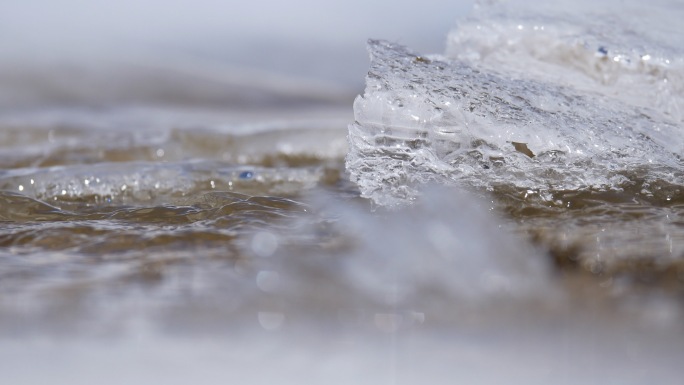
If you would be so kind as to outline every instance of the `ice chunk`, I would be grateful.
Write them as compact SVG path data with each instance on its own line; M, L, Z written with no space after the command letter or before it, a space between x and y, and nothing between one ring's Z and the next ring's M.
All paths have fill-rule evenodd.
M480 68L503 70L514 76L532 77L561 84L568 84L578 90L601 94L633 105L657 109L684 124L684 51L680 43L684 37L684 30L678 27L682 6L671 0L656 0L647 4L637 0L605 0L599 4L590 0L580 0L566 4L556 3L549 5L520 0L479 4L472 16L462 22L448 34L446 56L469 61Z
M438 56L421 56L402 46L383 41L370 40L368 46L371 58L365 93L354 101L355 122L349 126L350 151L346 159L346 165L353 181L359 185L362 195L382 205L398 205L416 198L420 185L430 181L489 189L505 186L543 191L594 189L618 189L635 178L665 180L681 185L684 181L680 155L684 150L684 138L677 124L658 111L583 92L542 80L508 76L496 71L477 67L467 61L453 60Z

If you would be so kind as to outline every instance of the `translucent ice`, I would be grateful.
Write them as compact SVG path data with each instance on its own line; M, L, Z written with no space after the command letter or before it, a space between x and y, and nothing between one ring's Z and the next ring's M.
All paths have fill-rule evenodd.
M479 4L469 19L463 21L449 34L446 51L447 56L469 61L480 68L503 70L514 76L532 77L569 86L582 91L596 93L634 105L656 109L682 123L684 119L684 51L680 42L684 39L684 30L678 27L683 8L681 2L674 0L657 0L647 3L635 0L606 0L599 3L589 0L580 0L565 4L555 2L549 5L520 0Z
M459 59L449 59L439 56L421 56L402 46L383 41L370 40L368 46L371 58L365 93L354 101L355 122L349 126L350 151L346 161L352 180L358 184L363 195L382 205L397 205L416 198L420 185L430 181L489 189L508 187L546 192L593 189L618 191L636 180L663 180L680 185L684 184L680 154L684 151L684 142L678 122L660 111L533 77L515 76Z

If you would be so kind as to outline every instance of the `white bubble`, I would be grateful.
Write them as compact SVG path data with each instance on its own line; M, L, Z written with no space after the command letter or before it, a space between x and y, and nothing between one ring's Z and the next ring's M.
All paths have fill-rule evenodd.
M276 236L269 232L263 231L255 234L252 239L251 246L252 251L257 255L261 257L270 257L276 250L278 246L278 240Z

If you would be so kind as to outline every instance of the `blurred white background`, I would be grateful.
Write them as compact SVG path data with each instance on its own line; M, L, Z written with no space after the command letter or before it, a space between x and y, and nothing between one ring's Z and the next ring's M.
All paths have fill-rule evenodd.
M365 46L367 38L381 38L405 44L420 52L443 53L447 32L471 10L472 0L426 0L418 2L374 1L353 0L330 2L307 0L278 1L274 0L232 1L208 0L184 1L162 0L123 0L114 2L101 0L24 0L0 2L0 84L6 87L0 93L0 101L16 103L54 98L81 100L88 92L83 91L84 86L76 84L80 97L63 84L75 81L110 92L112 87L103 86L103 78L114 76L120 90L126 82L113 74L134 68L180 68L211 77L218 73L230 77L229 84L256 82L278 84L275 88L288 87L285 83L326 88L335 93L356 93L361 90L368 62ZM45 79L53 85L45 88ZM53 78L63 79L58 85ZM32 86L41 89L29 91ZM25 78L35 79L28 83Z

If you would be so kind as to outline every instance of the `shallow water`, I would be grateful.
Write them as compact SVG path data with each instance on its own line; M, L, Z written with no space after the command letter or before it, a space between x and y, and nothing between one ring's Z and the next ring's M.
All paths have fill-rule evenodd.
M132 76L117 89L97 94L98 80L68 92L46 93L45 83L25 87L40 96L32 102L7 94L0 118L0 362L11 383L43 383L46 378L69 383L186 383L190 381L268 383L517 383L680 383L682 374L684 299L684 200L681 165L681 67L608 66L603 55L643 56L642 47L659 60L681 60L681 52L667 44L649 45L660 33L651 29L639 39L598 31L594 17L571 29L576 16L561 7L529 14L521 4L488 8L481 9L450 34L446 55L422 56L397 45L370 46L372 58L368 87L352 109L349 95L314 88L290 89L266 82L202 93L208 83L187 78ZM514 35L543 20L548 32ZM669 85L638 91L665 78ZM92 104L82 102L89 92L99 95ZM440 113L432 116L436 98L443 102ZM613 42L604 54L593 46ZM435 75L435 67L459 76ZM584 151L557 150L558 143ZM568 66L558 57L579 57ZM244 101L221 108L224 100ZM551 40L555 50L541 53Z
M414 382L431 375L437 383L478 378L479 383L496 383L502 375L542 384L581 365L582 373L567 378L592 382L608 371L637 384L650 377L670 381L678 372L684 280L681 202L612 193L558 193L553 200L521 195L519 190L467 193L445 188L432 189L411 208L388 211L363 198L345 170L346 130L343 110L327 118L262 124L234 135L225 127L119 130L116 135L83 125L37 125L6 128L0 216L1 272L0 322L6 362L13 363L9 378L38 383L43 377L21 365L36 361L55 378L75 378L78 384L113 374L102 363L112 360L121 377L131 381L244 380L257 383L294 381L304 368L321 381ZM505 363L500 374L488 374L488 367ZM273 370L267 375L258 369L265 361ZM447 369L460 361L460 375ZM183 363L184 370L158 369ZM544 357L562 357L561 362L546 361ZM641 363L631 369L623 366L632 361ZM540 359L546 369L536 372ZM514 346L525 346L514 355Z

